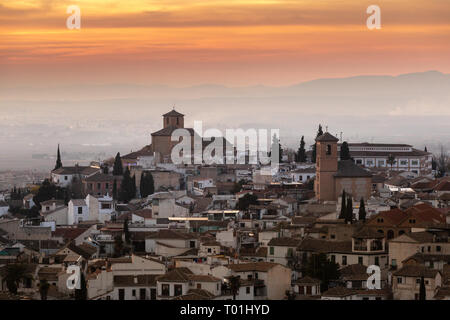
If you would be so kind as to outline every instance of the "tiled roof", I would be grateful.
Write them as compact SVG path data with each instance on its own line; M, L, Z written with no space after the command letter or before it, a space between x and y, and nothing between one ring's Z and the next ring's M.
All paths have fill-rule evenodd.
M316 141L327 142L337 142L340 140L329 133L327 132L326 132L320 136L316 138Z
M234 272L242 272L253 271L266 272L273 268L274 267L279 265L281 264L266 262L253 262L251 263L230 264L226 266Z
M379 239L384 238L384 235L376 231L371 228L367 227L363 227L353 233L353 237L355 238L364 239Z
M404 265L400 270L396 271L393 275L396 276L415 277L434 278L439 271L434 269L431 269L427 267L416 265Z
M343 297L353 295L355 294L355 290L344 287L334 287L329 289L322 294L322 296L327 297Z
M151 235L147 236L147 239L181 239L185 240L194 239L198 238L194 234L190 233L184 233L166 229L163 229Z
M158 278L157 280L161 282L188 282L189 280L189 274L187 274L185 270L181 270L180 268L177 268L159 277Z
M178 112L174 109L169 112L163 115L163 117L183 117L184 115Z
M52 173L60 175L72 175L76 174L85 175L90 175L100 171L100 170L101 169L88 166L75 166L71 167L62 167L58 169L52 171Z
M114 276L114 286L117 287L155 287L156 285L156 280L159 275L151 274L153 275L118 275Z
M268 246L277 246L292 247L296 247L300 244L302 240L300 239L293 238L287 237L283 237L279 238L273 238L268 242Z
M319 253L348 253L352 252L352 241L332 241L320 239L309 238L305 238L298 247L298 251L307 251Z
M295 281L296 284L304 285L305 284L320 284L320 280L318 279L317 279L307 276L300 278Z
M333 176L338 177L372 177L372 174L366 170L357 165L351 160L342 160L338 162L338 170L336 174Z

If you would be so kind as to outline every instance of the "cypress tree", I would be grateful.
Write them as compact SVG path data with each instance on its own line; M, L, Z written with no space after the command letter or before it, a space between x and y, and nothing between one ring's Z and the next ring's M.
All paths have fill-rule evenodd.
M149 172L144 172L141 177L140 188L140 193L142 198L145 198L154 193L154 182L152 174Z
M128 245L130 242L130 234L128 226L128 218L125 218L124 223L123 229L125 238L125 241Z
M352 198L350 195L347 199L346 209L346 213L345 222L348 223L348 222L352 223L353 217L353 209Z
M130 200L135 198L136 196L136 178L135 174L134 174L131 180L130 189L130 195L129 193Z
M341 146L340 151L340 160L350 160L351 158L350 156L350 152L348 144L346 141L344 141Z
M115 178L113 184L112 196L114 200L117 200L118 196L117 184L117 180Z
M422 275L420 285L419 297L419 300L426 300L426 293L424 277Z
M346 213L346 195L345 188L342 193L341 206L341 210L340 212L339 219L345 219Z
M113 169L113 175L123 175L124 173L121 158L120 153L117 153L116 157L115 158Z
M312 159L310 160L314 163L316 163L317 151L317 144L316 142L313 146L312 155ZM316 139L322 135L323 135L323 132L321 124L319 124L318 133L317 131Z
M428 152L427 149L427 147L425 145L424 152Z
M55 170L61 168L62 166L62 164L61 157L59 144L58 143L57 154L57 158L55 168Z
M301 163L306 162L306 154L305 147L304 136L301 137L300 146L297 153L297 157L296 161Z
M366 213L364 200L365 199L361 198L360 203L358 215L359 220L364 221L366 220Z
M127 167L124 174L123 173L123 178L121 184L118 197L120 201L127 203L132 199L132 186L133 182L128 167Z

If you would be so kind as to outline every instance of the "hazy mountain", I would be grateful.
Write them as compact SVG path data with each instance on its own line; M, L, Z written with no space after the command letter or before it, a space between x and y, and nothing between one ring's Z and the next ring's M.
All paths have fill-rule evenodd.
M46 87L42 85L31 88L0 88L0 126L3 133L0 137L0 145L4 151L0 158L0 169L21 163L20 167L26 167L33 153L53 153L58 142L66 152L83 152L87 151L104 155L135 150L150 142L150 133L159 129L162 125L161 115L171 109L175 104L177 110L185 114L185 126L192 126L194 120L204 120L204 128L215 127L220 129L240 127L247 128L280 128L283 144L296 148L300 137L304 134L308 144L312 142L319 123L329 127L330 133L339 134L342 130L344 139L352 141L399 142L411 143L421 148L426 144L429 149L436 148L439 143L450 144L450 75L434 71L421 73L407 74L396 76L358 76L349 78L321 79L283 87L254 86L250 87L229 87L218 85L204 85L180 88L158 85L117 84Z

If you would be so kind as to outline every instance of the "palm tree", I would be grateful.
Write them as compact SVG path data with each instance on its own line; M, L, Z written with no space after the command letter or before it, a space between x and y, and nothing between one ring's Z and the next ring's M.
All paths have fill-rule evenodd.
M40 294L41 298L41 300L47 300L47 296L50 286L46 279L42 279L44 280L40 280L39 289Z
M387 161L387 165L388 163L391 167L391 172L392 170L392 168L395 163L396 163L395 156L393 154L389 154Z
M16 295L21 281L25 281L33 279L32 275L29 272L27 264L8 264L3 270L2 275L3 279L6 283L9 292Z

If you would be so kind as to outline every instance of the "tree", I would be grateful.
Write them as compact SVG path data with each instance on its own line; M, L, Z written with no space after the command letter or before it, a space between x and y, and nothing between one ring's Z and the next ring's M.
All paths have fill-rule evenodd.
M396 161L395 156L393 154L389 154L388 158L387 159L387 165L388 163L391 167L391 172L392 170L393 165L397 162Z
M61 159L60 150L59 144L58 143L57 154L57 158L55 168L54 168L55 170L61 168L63 166L62 163Z
M127 167L124 174L123 173L123 178L121 184L118 196L119 200L125 203L127 203L132 199L134 198L133 193L134 190L135 192L135 185L133 188L133 179L131 178L129 168Z
M141 198L146 198L150 195L154 193L154 180L152 174L149 172L143 172L140 183L140 190Z
M341 146L340 151L340 160L349 160L351 159L349 147L347 142L345 141L344 141Z
M123 241L121 235L120 237L119 235L114 238L114 255L115 257L119 257L122 256L123 251L124 247Z
M247 181L243 179L238 180L240 181L234 183L233 190L232 188L231 193L235 194L241 191L243 186L243 185L247 183Z
M296 158L297 162L304 163L302 162L306 162L306 154L305 145L304 136L301 137L300 146L297 153Z
M258 197L257 196L249 193L248 193L239 199L238 204L237 206L239 210L243 211L247 211L250 205L255 205L259 202L257 201Z
M280 141L276 134L274 134L272 138L272 142L270 156L272 155L272 151L276 149L277 148L279 153L278 162L281 163L282 161L282 159L283 149L282 149Z
M136 190L137 192L136 183L136 175L134 174L131 180L133 181L131 181L130 190L130 199L134 199L136 196Z
M342 193L341 204L341 209L339 217L339 219L345 219L346 213L346 195L345 188Z
M123 230L125 238L125 241L128 245L130 242L130 234L128 226L128 218L125 218L123 228Z
M340 274L339 269L339 265L331 260L327 259L326 255L322 253L318 254L313 254L306 262L303 266L303 270L304 274L310 277L318 279L321 281L321 292L328 290L329 285L330 281L339 279Z
M44 280L40 280L39 288L39 292L40 294L41 300L47 300L47 296L50 286L50 285L46 279L42 279Z
M445 176L448 169L449 156L448 155L444 149L445 148L441 145L440 150L440 152L437 156L436 161L437 177L443 177Z
M6 282L6 285L10 293L17 294L18 288L21 281L29 281L33 279L32 275L30 273L27 264L8 264L3 268L2 273L3 281Z
M114 200L117 200L118 198L117 181L115 178L113 184L112 196Z
M236 296L239 291L240 285L240 276L231 276L229 279L230 289L233 295L233 300L236 300Z
M313 146L312 155L312 159L310 160L314 163L316 163L317 151L317 144L316 142ZM323 132L321 124L319 124L318 133L317 131L316 139L322 135L323 135Z
M424 277L422 276L421 278L419 294L419 300L426 300L426 293Z
M80 281L80 289L75 289L75 300L87 300L87 286L85 277L83 272L81 272Z
M364 200L365 199L361 198L360 203L358 214L358 219L362 221L365 221L366 219L366 213Z
M425 145L424 152L428 152L427 149L427 147Z
M114 162L113 171L113 175L117 176L122 175L123 175L123 167L121 159L120 153L118 152L115 158Z
M345 223L352 223L353 219L353 210L352 197L350 196L347 198L346 209Z

